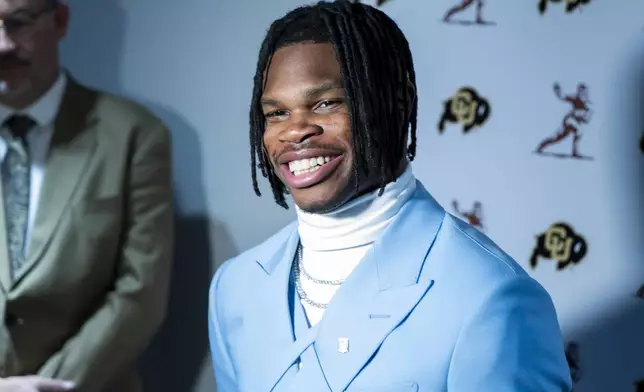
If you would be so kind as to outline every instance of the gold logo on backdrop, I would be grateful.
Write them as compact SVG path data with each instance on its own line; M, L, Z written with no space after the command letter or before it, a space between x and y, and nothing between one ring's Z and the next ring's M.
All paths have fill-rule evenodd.
M566 229L560 226L555 226L546 231L545 248L554 260L561 262L562 261L566 261L570 258L573 242L573 238L567 236L567 232Z
M442 134L445 129L446 123L461 123L463 133L468 133L475 127L480 127L486 122L490 115L490 105L487 99L480 96L475 89L468 87L462 87L450 98L444 102L444 108L438 126L439 133Z
M548 4L551 3L565 3L565 13L571 13L577 10L581 11L582 7L588 5L591 0L539 0L538 9L540 14L544 14L547 10Z
M539 258L552 260L557 263L556 270L563 270L571 264L576 264L580 263L587 253L587 244L584 238L577 234L570 225L560 222L552 225L543 233L537 236L535 248L530 259L530 265L533 269L537 267Z

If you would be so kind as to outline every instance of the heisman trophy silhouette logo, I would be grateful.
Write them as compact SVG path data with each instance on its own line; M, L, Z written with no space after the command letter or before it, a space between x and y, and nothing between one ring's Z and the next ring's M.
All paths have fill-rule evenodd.
M554 91L557 97L562 101L567 103L571 106L563 119L561 127L554 136L547 138L540 143L535 152L541 155L547 155L558 158L592 159L592 157L586 156L580 154L578 144L582 136L581 127L590 121L592 116L592 112L589 107L590 103L588 96L588 89L586 85L582 83L578 84L576 93L569 95L563 95L560 86L557 82L554 86ZM553 145L558 144L570 136L572 137L572 151L570 154L560 153L548 153L543 150Z
M457 200L453 200L452 203L453 208L457 215L458 215L467 222L481 231L484 231L483 219L482 214L482 204L476 200L473 205L473 209L468 211L459 209L459 204Z

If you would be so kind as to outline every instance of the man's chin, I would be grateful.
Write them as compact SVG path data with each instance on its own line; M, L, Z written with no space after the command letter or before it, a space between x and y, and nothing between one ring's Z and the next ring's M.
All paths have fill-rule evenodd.
M335 196L327 198L322 197L314 199L308 198L300 198L293 196L294 201L297 207L301 210L307 213L314 214L324 214L332 212L346 203L346 199L345 201L344 198Z
M339 207L339 205L331 204L297 204L296 202L297 207L302 211L311 214L324 214L329 213Z
M16 97L25 94L29 90L30 84L28 79L22 79L18 80L14 79L0 79L0 97L5 97L9 98L12 97Z
M315 214L323 214L332 212L345 204L355 196L355 187L350 178L342 178L338 180L330 179L309 188L297 189L289 189L290 194L297 207L304 212Z

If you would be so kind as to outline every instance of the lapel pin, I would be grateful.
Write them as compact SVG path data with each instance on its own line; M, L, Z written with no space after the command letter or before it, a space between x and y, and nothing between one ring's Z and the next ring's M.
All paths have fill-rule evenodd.
M338 352L344 354L348 353L349 351L349 339L344 337L340 337L342 338L338 338Z

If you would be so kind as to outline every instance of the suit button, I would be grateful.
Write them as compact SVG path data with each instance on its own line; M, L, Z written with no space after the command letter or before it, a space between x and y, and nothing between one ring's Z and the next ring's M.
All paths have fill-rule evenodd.
M5 316L5 324L9 327L20 326L24 324L24 320L21 318L12 313L7 313Z

